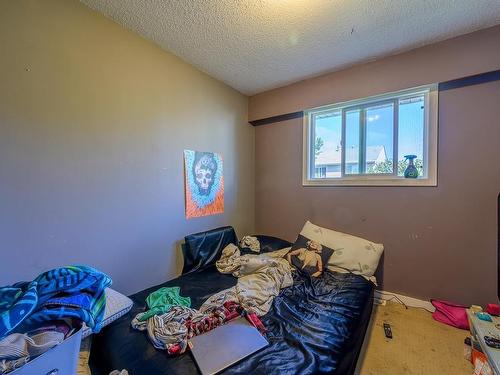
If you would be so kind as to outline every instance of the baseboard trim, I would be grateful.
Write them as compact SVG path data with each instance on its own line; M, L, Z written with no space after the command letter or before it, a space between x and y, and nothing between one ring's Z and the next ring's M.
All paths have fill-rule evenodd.
M382 290L375 290L374 297L383 300L387 301L391 300L393 302L400 303L395 297L399 298L406 306L412 307L423 308L430 312L434 312L435 310L434 306L428 301L418 299L400 294Z

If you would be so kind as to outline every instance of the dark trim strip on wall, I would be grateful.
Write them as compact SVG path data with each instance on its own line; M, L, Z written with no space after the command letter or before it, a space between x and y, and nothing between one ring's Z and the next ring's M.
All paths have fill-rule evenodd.
M438 84L438 91L442 91L474 85L500 80L500 69L495 71L492 71L469 76L443 82ZM299 111L270 117L251 121L248 122L254 126L259 126L303 117L305 111Z
M438 90L442 91L474 85L500 80L500 70L495 70L497 71L492 71L474 75L456 79L444 82L438 84Z
M294 112L275 116L261 119L257 120L250 121L250 124L254 126L266 125L267 124L284 121L303 117L304 113L303 111L297 111L299 112Z

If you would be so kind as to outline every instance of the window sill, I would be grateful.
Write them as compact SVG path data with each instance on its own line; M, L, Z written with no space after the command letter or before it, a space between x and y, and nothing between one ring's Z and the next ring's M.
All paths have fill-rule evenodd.
M389 178L357 177L355 178L340 178L318 179L304 179L302 185L305 186L371 186L394 186L398 187L411 186L415 187L418 186L437 186L437 180L432 178L420 178L414 179L399 177Z

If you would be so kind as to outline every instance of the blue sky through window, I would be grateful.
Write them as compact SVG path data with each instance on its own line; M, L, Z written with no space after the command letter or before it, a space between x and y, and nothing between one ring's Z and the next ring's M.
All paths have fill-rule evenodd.
M424 96L419 96L408 99L400 100L399 105L398 134L398 160L404 160L404 155L412 154L417 155L417 159L423 159L424 119ZM374 107L367 109L367 147L374 146L384 146L388 160L393 158L393 110L392 105ZM332 150L339 150L341 146L341 112L339 111L327 117L316 117L315 136L323 140L324 144L321 151ZM346 147L359 148L359 111L351 111L346 113Z

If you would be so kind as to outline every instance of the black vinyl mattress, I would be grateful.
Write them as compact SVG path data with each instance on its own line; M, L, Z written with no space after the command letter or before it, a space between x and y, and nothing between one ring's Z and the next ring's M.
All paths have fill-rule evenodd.
M270 343L268 347L227 369L222 373L229 374L347 374L353 373L371 313L373 292L373 284L358 275L336 273L327 271L319 278L310 278L294 272L294 285L281 291L268 314L261 318L268 331L266 336ZM197 374L198 370L190 352L176 357L169 357L163 351L155 349L148 339L146 332L136 331L130 327L130 322L135 315L144 310L146 297L155 290L164 286L181 286L181 295L192 297L192 307L197 308L211 295L236 284L237 279L230 275L220 274L213 265L204 269L189 273L165 283L142 291L131 296L134 306L128 314L105 328L93 338L90 363L93 374L106 374L115 369L127 369L131 375Z

